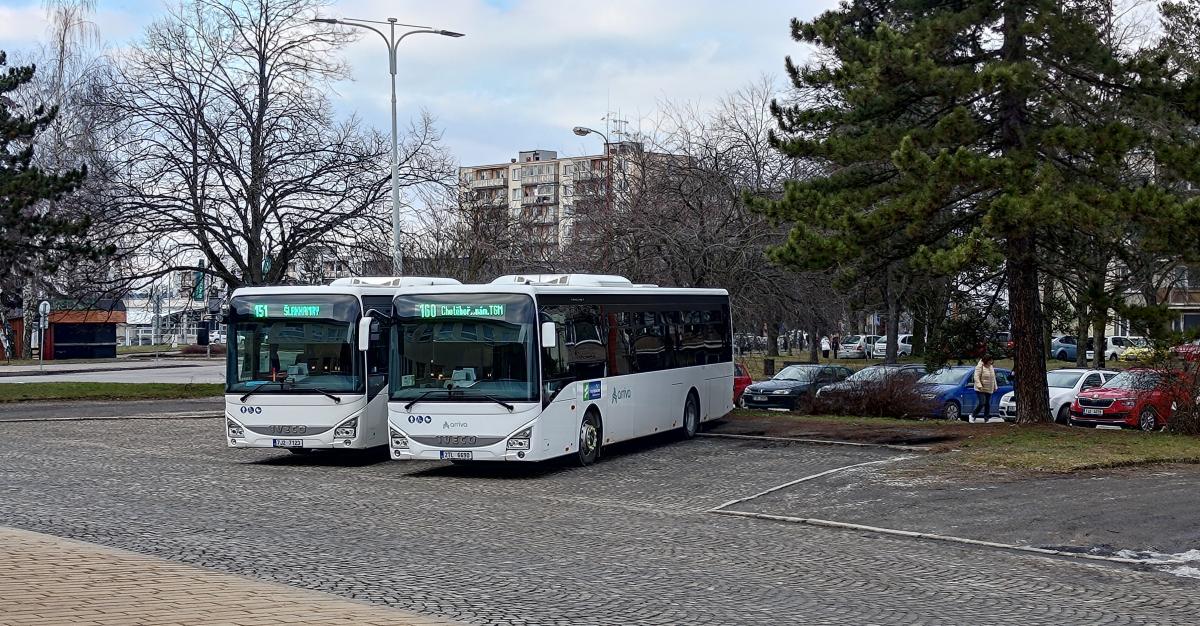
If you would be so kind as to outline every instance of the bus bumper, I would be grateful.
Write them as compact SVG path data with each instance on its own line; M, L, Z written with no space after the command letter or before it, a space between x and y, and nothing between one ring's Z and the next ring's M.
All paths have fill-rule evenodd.
M267 448L290 449L363 449L369 447L367 437L364 437L361 428L355 428L355 437L338 436L338 428L332 427L322 433L314 435L274 435L257 433L226 414L226 440L228 448ZM235 424L241 430L234 430Z

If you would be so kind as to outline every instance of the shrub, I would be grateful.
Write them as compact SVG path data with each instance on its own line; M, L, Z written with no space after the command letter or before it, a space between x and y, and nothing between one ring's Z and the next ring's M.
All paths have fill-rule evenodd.
M815 413L875 417L887 417L907 419L923 419L940 414L939 408L933 401L921 395L911 380L906 380L899 377L890 377L884 380L865 384L848 391L827 392L812 401L811 411Z
M183 355L203 355L209 353L207 348L211 348L211 354L216 355L224 355L226 352L226 347L222 344L211 344L210 346L192 345L183 346L180 351Z

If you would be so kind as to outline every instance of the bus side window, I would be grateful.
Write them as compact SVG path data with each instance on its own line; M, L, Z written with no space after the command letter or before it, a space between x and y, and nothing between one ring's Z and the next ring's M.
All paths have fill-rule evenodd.
M366 367L368 386L368 398L372 398L387 386L387 380L390 352L390 319L379 317L376 322L379 326L377 332L373 324L369 347L366 353Z

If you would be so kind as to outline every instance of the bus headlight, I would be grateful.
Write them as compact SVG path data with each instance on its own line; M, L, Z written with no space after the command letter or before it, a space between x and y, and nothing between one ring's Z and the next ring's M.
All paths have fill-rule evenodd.
M408 441L406 436L394 429L389 429L390 431L391 447L397 449L409 449Z
M227 428L229 437L234 438L240 438L244 437L244 431L242 427L235 422L227 419Z
M335 429L335 438L353 438L356 436L357 418L356 417L344 422Z
M530 449L530 441L532 433L532 426L523 429L512 435L507 441L506 448L512 450L526 450Z

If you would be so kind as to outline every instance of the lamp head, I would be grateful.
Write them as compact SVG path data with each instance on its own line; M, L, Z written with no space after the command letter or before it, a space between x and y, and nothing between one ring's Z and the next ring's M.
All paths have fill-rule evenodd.
M465 36L465 34L452 31L444 30L438 30L437 34L449 37L458 38Z
M578 136L585 136L593 132L592 130L581 126L577 126L572 129L573 133Z

